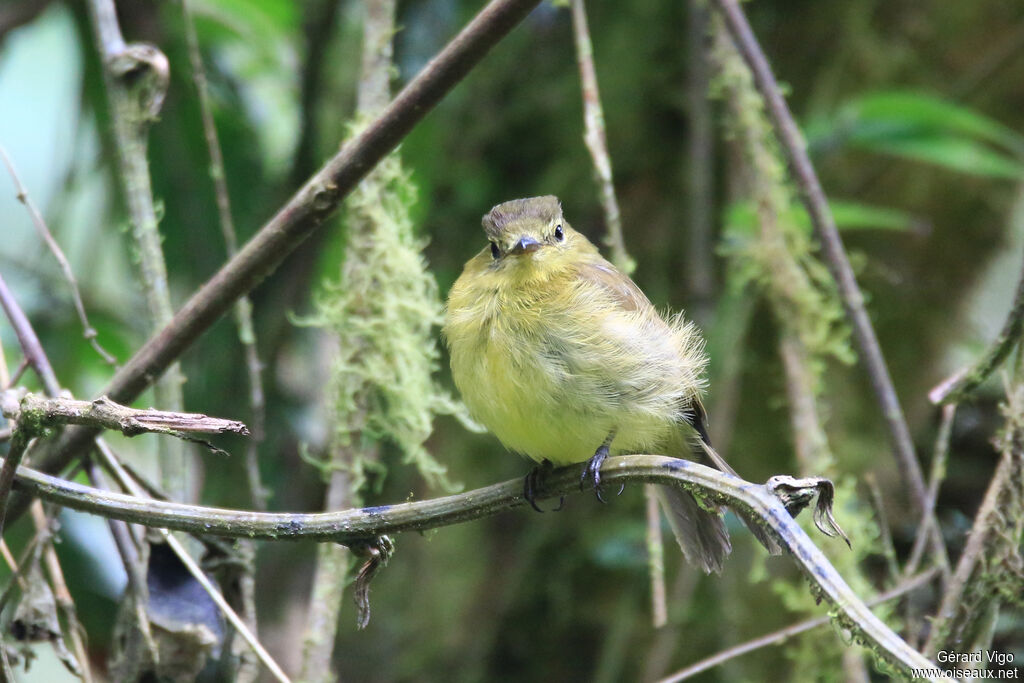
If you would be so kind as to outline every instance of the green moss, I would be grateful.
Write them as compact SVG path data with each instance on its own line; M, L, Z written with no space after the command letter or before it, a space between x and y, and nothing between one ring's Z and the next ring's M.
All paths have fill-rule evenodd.
M348 239L339 279L326 283L316 299L317 314L301 323L328 329L337 339L337 355L332 364L328 393L333 424L332 451L346 456L332 459L328 466L348 468L353 492L364 488L369 470L383 471L382 466L366 455L376 442L392 441L404 455L404 462L414 465L431 486L454 491L445 469L424 447L435 415L453 415L471 425L463 406L436 382L434 375L440 364L435 327L441 323L443 307L436 283L421 252L425 241L416 237L410 214L417 193L396 152L392 154L354 191L344 207Z

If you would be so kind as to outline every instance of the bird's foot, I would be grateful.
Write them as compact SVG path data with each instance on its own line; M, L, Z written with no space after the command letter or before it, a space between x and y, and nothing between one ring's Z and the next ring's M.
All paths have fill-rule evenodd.
M536 503L536 496L542 487L543 479L555 468L550 460L544 459L540 464L531 469L524 479L523 497L535 511L542 513L544 512ZM559 505L553 511L560 511L564 504L564 497L560 497Z
M580 489L582 492L589 481L598 500L602 503L608 502L604 499L601 487L601 482L600 469L609 454L609 449L611 437L605 443L600 446L592 457L587 462L581 475L580 484Z

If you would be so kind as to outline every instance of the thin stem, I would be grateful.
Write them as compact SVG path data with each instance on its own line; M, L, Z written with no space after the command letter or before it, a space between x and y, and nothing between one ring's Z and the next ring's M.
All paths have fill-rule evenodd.
M41 213L29 196L20 179L14 166L4 148L0 145L0 156L5 164L15 186L17 199L25 206L29 213L36 230L58 262L64 276L70 287L74 305L81 324L83 328L83 335L101 357L108 363L112 365L116 365L116 358L107 352L97 341L97 332L89 323L76 278L66 257L50 231Z
M646 546L648 557L648 570L650 576L652 623L655 628L660 628L666 625L668 621L664 558L664 545L661 533L661 519L660 506L655 487L649 484L645 484L644 489L646 516Z
M570 0L575 45L581 80L585 128L584 141L590 153L601 197L607 228L605 243L611 250L611 261L627 275L635 269L635 264L626 251L622 229L620 211L614 189L611 160L607 147L607 140L603 109L601 104L593 58L593 49L583 0Z
M173 314L156 208L153 197L147 154L148 129L159 113L169 83L169 65L166 57L156 47L146 44L126 44L121 33L113 0L89 0L88 4L99 49L119 166L117 177L125 198L132 227L131 233L138 259L142 285L152 330L156 331L168 324ZM181 500L195 500L197 496L192 469L183 444L162 439L158 442L161 485ZM181 373L177 363L169 363L164 376L156 382L155 399L161 409L180 412L184 404Z
M698 322L705 323L710 312L714 287L713 217L714 129L710 100L708 94L710 79L710 66L707 53L708 7L702 0L688 0L687 49L687 79L685 91L687 106L686 185L688 202L686 273L688 295L695 304L690 310L697 314Z
M210 159L210 174L214 187L219 221L229 259L238 252L237 236L233 220L222 151L216 129L206 75L193 18L188 0L181 0L185 35L194 84L196 88L205 140ZM266 510L269 491L264 488L259 472L258 450L264 438L265 410L265 397L262 379L262 364L259 358L252 316L252 305L249 296L241 296L234 306L235 322L244 353L249 382L250 422L252 437L247 443L245 459L247 482L253 507L258 510Z
M280 667L258 641L256 636L227 602L223 596L209 580L178 539L165 528L159 528L158 532L163 536L164 540L222 612L232 626L253 650L258 658L274 675L280 682L289 680ZM100 455L123 489L132 492L131 496L106 492L107 495L137 500L147 500L155 504L168 504L149 499L141 486L131 478L112 451L98 440L97 444ZM121 519L115 516L107 516L112 519ZM191 506L180 505L183 509ZM90 489L96 491L101 489Z
M278 264L329 217L360 180L409 133L430 110L481 61L484 57L540 0L492 0L387 106L384 112L312 177L258 233L227 263L115 374L104 393L120 403L133 400L241 297L263 280ZM86 428L69 428L35 461L46 472L57 472L86 447L96 432Z
M992 478L967 538L967 542L952 576L946 585L940 607L934 618L924 651L930 653L943 649L955 648L959 651L973 651L978 644L971 640L970 632L995 601L999 600L999 587L1017 560L1024 521L1024 427L1024 402L1021 395L1011 397L1008 418L1011 423L1011 432L1004 440L1001 459ZM1024 389L1018 387L1017 391L1024 395Z
M81 678L84 683L91 683L93 679L83 636L84 630L78 619L75 604L67 585L59 560L52 542L48 540L43 550L43 558L57 605L64 616L75 657L79 665ZM49 529L49 524L41 502L37 500L31 505L31 514L37 533L43 533Z
M16 470L23 457L31 439L26 430L20 427L14 427L6 456L0 469L0 535L2 535L7 512L8 502L15 477Z
M932 389L927 396L935 404L959 403L984 382L999 365L1005 360L1021 337L1024 326L1024 270L1022 270L1011 309L998 336L974 363L961 369Z
M659 683L677 683L721 665L726 662L761 648L784 643L794 636L819 627L828 623L829 617L819 617L803 621L727 649L693 664L659 681ZM907 579L900 585L867 601L867 605L872 607L900 597L929 583L939 571L936 567Z
M135 523L190 532L250 538L298 539L305 538L346 544L365 543L367 539L397 532L435 528L490 515L506 508L525 504L520 479L446 497L396 505L322 513L261 513L202 507L143 499L94 489L22 467L18 469L18 485L31 493L69 507ZM911 648L871 613L786 510L782 502L768 487L751 484L721 471L679 459L647 455L608 458L602 470L603 480L610 484L630 481L682 486L699 493L708 503L728 505L747 518L758 520L765 530L789 549L790 555L811 582L815 595L833 605L841 626L852 630L859 641L872 643L872 652L903 672L932 665ZM555 469L546 483L544 498L578 493L579 467Z
M55 397L60 391L60 385L39 340L30 323L0 274L0 305L14 330L25 358L39 377L47 394ZM15 374L20 377L20 372Z
M329 681L335 678L331 664L344 592L351 579L349 571L350 549L332 543L319 546L305 631L302 637L302 661L301 676L304 681ZM357 120L367 120L377 115L386 107L391 96L390 82L393 71L393 41L395 30L396 0L366 0L363 4L363 39L360 74L357 89ZM330 475L325 498L325 509L333 510L351 507L361 500L358 483L354 483L351 474L356 463L377 461L378 449L374 440L361 438L358 433L365 424L371 394L365 387L355 393L352 410L335 410L333 414L355 432L347 445L332 439L329 458ZM369 281L366 270L372 267L359 246L363 240L379 235L382 228L378 220L354 209L348 216L348 243L342 268L342 282L349 285L362 279ZM379 172L371 172L363 181L357 192L361 196L387 197L388 189ZM366 321L376 315L370 308L353 313ZM366 343L366 339L355 339L354 343Z
M911 552L903 571L905 576L916 572L924 553L929 527L939 528L935 513L939 489L945 477L946 467L950 452L950 443L957 404L943 405L941 424L936 438L930 470L927 503L922 523L918 526ZM944 554L933 558L943 571L943 578L947 580L950 572L949 558Z
M737 0L713 0L713 4L721 13L737 47L753 73L755 84L763 98L782 147L786 155L830 272L835 280L860 353L890 433L901 475L918 513L923 513L926 506L926 489L922 472L916 457L912 439L888 370L848 258L824 193L807 153L804 142L765 56Z

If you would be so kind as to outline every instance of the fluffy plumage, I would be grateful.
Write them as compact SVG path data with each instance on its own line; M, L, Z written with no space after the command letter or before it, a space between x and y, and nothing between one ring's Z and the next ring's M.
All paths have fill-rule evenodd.
M637 286L601 256L596 248L564 220L557 198L551 196L509 201L493 208L482 220L490 245L469 261L450 292L443 334L450 349L453 377L471 414L493 432L507 448L536 460L562 465L587 461L612 433L611 453L662 453L680 456L690 453L691 421L704 384L703 373L707 360L697 328L677 314L664 320ZM663 492L679 542L688 558L708 570L717 570L730 545L719 515L702 509L688 493L668 488Z

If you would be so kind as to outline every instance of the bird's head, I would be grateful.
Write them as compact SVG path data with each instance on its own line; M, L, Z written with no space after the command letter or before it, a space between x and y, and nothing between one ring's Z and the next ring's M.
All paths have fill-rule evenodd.
M494 267L541 268L552 267L584 242L585 238L573 230L565 220L558 198L550 195L508 201L494 207L481 219L490 244L490 251Z

